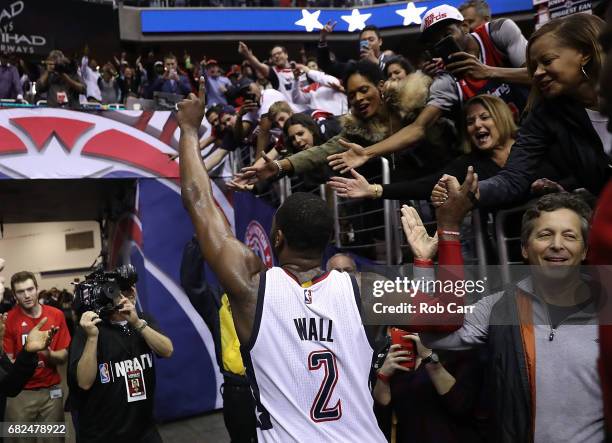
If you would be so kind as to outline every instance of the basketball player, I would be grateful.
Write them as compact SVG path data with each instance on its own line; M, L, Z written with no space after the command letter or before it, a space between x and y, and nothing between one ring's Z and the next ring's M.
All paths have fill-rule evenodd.
M236 328L255 399L259 442L313 441L318 442L384 442L385 438L378 427L373 411L373 400L368 387L368 379L373 351L362 324L358 308L359 294L355 281L349 274L335 271L324 273L320 268L323 252L333 232L333 220L323 201L311 194L299 193L291 195L278 210L274 218L271 239L280 267L267 269L259 257L235 238L223 214L213 199L209 178L200 158L198 143L198 131L204 112L203 103L191 93L189 98L179 104L178 121L181 129L180 144L180 163L182 198L193 222L203 255L227 291Z

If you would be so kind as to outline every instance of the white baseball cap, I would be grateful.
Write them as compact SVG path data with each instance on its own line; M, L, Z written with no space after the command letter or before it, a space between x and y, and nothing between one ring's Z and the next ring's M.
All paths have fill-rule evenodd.
M422 33L431 27L443 21L448 20L452 20L460 22L464 22L464 18L457 8L445 4L433 8L428 11L423 18L420 28L421 33Z

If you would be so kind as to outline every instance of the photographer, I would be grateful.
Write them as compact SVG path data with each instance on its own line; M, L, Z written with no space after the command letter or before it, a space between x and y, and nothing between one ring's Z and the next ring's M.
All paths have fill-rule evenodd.
M101 309L82 303L83 309L96 309L82 312L80 324L70 349L68 372L69 385L74 396L73 413L76 423L78 442L161 442L154 420L153 413L155 390L155 370L152 352L161 357L170 357L173 352L172 341L158 331L154 321L151 317L143 315L144 319L140 318L135 307L136 291L134 285L113 299L106 298L107 306ZM82 295L77 290L76 303L80 303ZM89 289L91 294L97 291Z
M82 80L77 74L77 67L59 50L52 50L45 62L46 69L37 82L36 86L38 93L47 92L47 106L56 107L67 106L71 108L75 108L79 106L79 94L86 94L86 87Z

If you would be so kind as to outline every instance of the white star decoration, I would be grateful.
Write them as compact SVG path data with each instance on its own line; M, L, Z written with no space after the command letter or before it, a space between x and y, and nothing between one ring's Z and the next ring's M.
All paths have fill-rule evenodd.
M361 14L358 9L353 9L351 15L341 15L342 20L343 20L349 24L348 32L352 32L363 29L366 25L366 21L370 18L372 14Z
M418 7L420 8L415 7L414 3L410 1L407 5L405 9L396 10L395 13L403 17L403 26L407 26L413 23L416 24L421 24L422 20L421 15L428 7Z
M298 26L303 26L307 32L311 32L315 29L323 29L323 24L318 20L321 11L319 10L311 14L307 9L302 9L302 18L294 23Z

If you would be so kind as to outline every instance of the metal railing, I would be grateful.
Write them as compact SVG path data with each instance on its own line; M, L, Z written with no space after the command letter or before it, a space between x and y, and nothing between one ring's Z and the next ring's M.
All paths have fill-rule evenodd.
M267 191L257 195L275 205L280 205L293 193L297 190L316 193L323 199L328 201L334 217L334 236L332 242L336 248L344 251L358 253L368 248L384 246L384 265L400 265L404 260L404 250L409 250L401 223L400 202L396 200L343 199L338 197L336 192L330 192L323 183L304 190L304 179L284 177L272 184ZM520 241L520 235L512 233L505 225L510 217L519 216L526 209L527 205L507 210L498 211L493 227L495 240L491 238L483 222L481 212L477 209L470 212L461 230L462 249L465 263L477 266L479 278L487 277L488 249L496 249L503 283L510 283L510 265L522 262L509 252L508 244ZM437 225L430 202L411 200L407 202L416 209L430 235L435 233ZM232 169L235 173L248 164L252 163L251 149L246 146L231 153ZM385 158L380 158L380 174L365 177L371 183L389 184L391 175L389 161ZM372 241L375 232L380 232L384 238L383 242ZM356 240L360 233L370 241L364 243ZM361 220L360 224L353 226L353 220ZM364 209L364 202L368 203Z
M509 245L516 244L520 245L520 231L517 233L508 233L506 226L507 221L512 217L517 217L525 212L529 205L523 205L518 207L505 210L498 211L496 215L495 226L495 234L497 245L497 250L502 280L503 284L509 284L512 280L510 269L510 265L522 263L522 259L513 257L509 250Z

